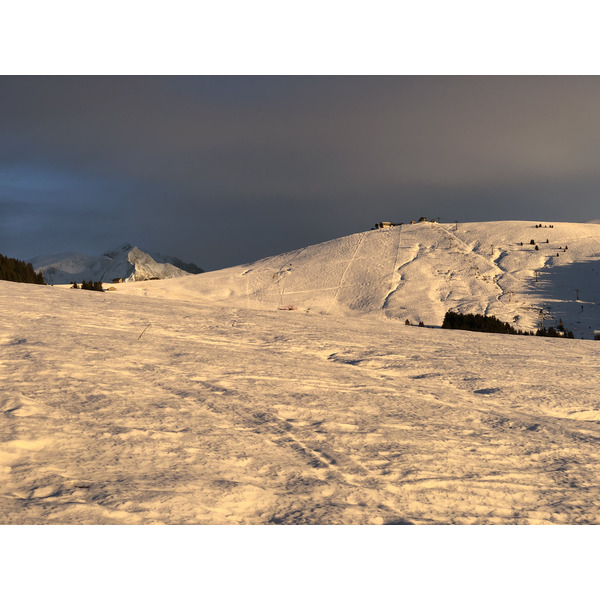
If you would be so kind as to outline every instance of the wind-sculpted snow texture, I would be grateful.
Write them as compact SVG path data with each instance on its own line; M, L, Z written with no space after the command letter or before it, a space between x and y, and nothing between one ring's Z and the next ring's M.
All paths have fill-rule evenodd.
M478 267L481 279L455 290L456 301L468 305L470 292L486 290L499 306L497 282L482 276L502 275L502 259L465 250L474 243L466 236L460 241L442 227L424 228L428 242L415 235L406 239L396 231L359 234L330 244L339 249L339 264L323 264L322 280L298 267L303 256L318 259L319 247L258 263L248 299L271 308L258 310L222 300L241 282L250 281L247 268L218 274L119 286L119 291L108 293L0 282L0 523L337 524L600 523L600 415L598 362L600 342L526 337L411 327L382 316L420 303L400 296L401 282L416 293L426 271L416 257L449 253L456 255L454 274ZM358 266L389 274L384 287L362 286ZM423 301L423 318L438 316L444 308L436 290ZM339 314L357 307L380 306L378 318L356 318ZM302 306L298 311L273 310L282 300ZM301 290L327 287L327 294ZM122 294L126 288L149 297ZM217 288L217 277L231 285ZM196 288L181 285L195 278ZM439 281L453 281L447 273Z
M578 338L592 339L595 332L600 330L600 224L540 223L507 221L502 222L451 224L421 223L388 229L363 232L241 266L158 284L151 287L138 283L118 288L129 293L166 297L225 301L245 307L272 308L290 305L315 313L366 315L441 326L446 310L492 315L518 328L533 331L542 326L558 326L560 322Z

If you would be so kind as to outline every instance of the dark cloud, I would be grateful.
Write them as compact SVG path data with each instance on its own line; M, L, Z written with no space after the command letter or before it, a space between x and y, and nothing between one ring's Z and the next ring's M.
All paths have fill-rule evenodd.
M596 195L600 174L600 79L594 77L0 77L0 251L22 257L70 249L96 253L126 241L216 269L365 229L381 219L406 220L424 215L450 220L533 219L586 220L598 217Z

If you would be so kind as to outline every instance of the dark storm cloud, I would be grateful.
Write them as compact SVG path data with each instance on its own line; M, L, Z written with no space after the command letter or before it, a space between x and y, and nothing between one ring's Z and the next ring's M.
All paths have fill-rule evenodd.
M0 252L23 256L71 249L96 253L126 241L214 268L239 263L368 228L379 219L405 220L425 215L450 220L523 219L583 220L596 218L596 191L600 182L600 79L590 77L25 77L1 77L0 92Z

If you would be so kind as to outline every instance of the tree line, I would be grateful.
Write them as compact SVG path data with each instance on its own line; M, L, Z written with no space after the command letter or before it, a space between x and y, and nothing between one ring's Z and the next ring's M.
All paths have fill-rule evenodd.
M572 331L568 331L561 327L557 331L553 326L547 329L543 327L539 329L534 333L516 329L509 324L504 322L493 316L488 316L476 314L463 314L452 311L447 311L441 328L452 329L459 329L480 332L497 333L519 335L532 335L544 337L564 337L573 339L574 335Z
M42 273L36 273L32 264L18 259L8 257L0 254L0 280L45 285L46 283Z

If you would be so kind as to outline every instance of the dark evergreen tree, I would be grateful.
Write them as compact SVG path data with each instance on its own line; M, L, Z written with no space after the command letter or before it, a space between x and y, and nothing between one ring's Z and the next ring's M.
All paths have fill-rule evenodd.
M83 281L81 285L81 289L95 291L104 291L102 287L102 282L98 281L99 282L93 282L90 280L89 282Z
M536 336L545 337L559 337L574 338L573 332L565 330L562 336L557 330L552 327L547 328L549 329L543 328L538 329L535 334Z
M20 259L10 258L0 254L0 280L4 280L16 282L38 284L44 285L46 283L42 273L36 273L31 263L19 260Z
M473 314L462 314L451 311L447 311L441 328L456 329L460 329L474 331L494 333L515 334L522 333L510 325L501 321L493 316L488 316Z

